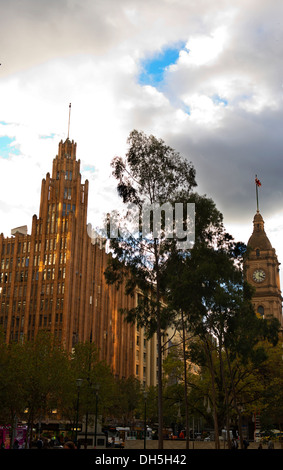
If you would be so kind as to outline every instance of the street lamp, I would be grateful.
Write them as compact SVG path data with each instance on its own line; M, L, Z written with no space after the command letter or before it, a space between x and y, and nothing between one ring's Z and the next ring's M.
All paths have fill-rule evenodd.
M98 398L99 384L95 384L93 387L96 397L96 403L95 420L95 438L94 445L96 449L97 437L97 421L98 403Z
M146 408L147 392L145 391L143 392L144 398L144 449L146 449Z
M77 390L77 406L76 423L76 431L75 438L77 444L78 427L79 413L79 398L80 390L83 380L84 379L78 379L76 380Z

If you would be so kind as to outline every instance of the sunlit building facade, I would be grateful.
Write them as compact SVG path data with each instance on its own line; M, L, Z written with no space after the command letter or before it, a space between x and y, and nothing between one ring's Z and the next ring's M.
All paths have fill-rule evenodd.
M77 342L92 341L98 347L100 360L105 361L118 378L134 376L146 385L155 385L157 372L157 349L155 336L150 342L145 338L143 330L138 330L135 325L128 324L120 313L120 308L131 308L136 305L137 297L125 296L123 286L118 291L115 286L107 285L104 275L109 255L103 247L100 239L94 239L89 236L87 225L88 181L81 182L80 161L76 157L76 143L68 139L59 143L58 155L53 161L52 175L48 173L42 182L39 215L32 218L31 234L27 234L27 227L22 227L12 230L11 237L0 236L0 300L1 304L0 317L0 327L4 330L7 342L14 341L33 340L40 329L48 330L70 352Z

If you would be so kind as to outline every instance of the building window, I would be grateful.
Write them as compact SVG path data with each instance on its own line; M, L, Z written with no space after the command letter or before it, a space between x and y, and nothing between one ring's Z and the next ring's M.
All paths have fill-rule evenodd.
M264 315L264 307L262 306L258 306L257 311L257 313L263 317Z

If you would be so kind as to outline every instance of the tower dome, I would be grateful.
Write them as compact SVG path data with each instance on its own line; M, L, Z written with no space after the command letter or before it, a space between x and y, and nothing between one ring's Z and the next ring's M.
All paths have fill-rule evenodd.
M248 242L248 246L253 249L267 250L271 250L272 246L266 234L264 227L264 220L258 210L254 217L253 221L254 229L253 227L253 232Z

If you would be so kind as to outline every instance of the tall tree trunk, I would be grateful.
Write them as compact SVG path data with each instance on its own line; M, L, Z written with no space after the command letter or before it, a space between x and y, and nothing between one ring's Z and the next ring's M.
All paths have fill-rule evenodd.
M161 320L160 298L159 275L159 260L158 249L156 240L154 240L154 248L156 267L156 288L157 310L157 336L158 358L158 430L158 448L163 450L163 392L162 369L162 343Z
M242 423L242 415L237 403L237 398L234 380L232 372L231 364L227 347L225 346L225 350L230 377L231 381L233 397L233 401L234 407L238 416L239 430L240 444L242 450L243 448L243 442Z
M186 440L186 449L189 449L189 424L188 403L188 391L187 374L187 370L186 349L186 334L184 318L183 311L181 311L182 326L183 338L183 352L184 374L184 383L185 413L185 418Z
M217 406L216 394L215 383L215 376L213 360L212 356L212 352L208 341L206 337L204 341L205 347L205 351L207 356L210 374L211 376L212 395L213 417L214 421L215 443L215 447L216 449L220 449L219 433L218 421Z
M157 323L157 332L158 354L158 430L159 428L158 437L158 447L159 449L163 449L163 398L162 369L162 345L161 343L162 339L160 321L160 317L158 314Z
M224 389L225 398L226 418L226 424L227 438L228 448L231 449L232 445L231 446L230 429L230 418L229 401L228 390L225 375L223 363L222 348L222 339L220 334L219 345L219 355L220 367L222 382Z

